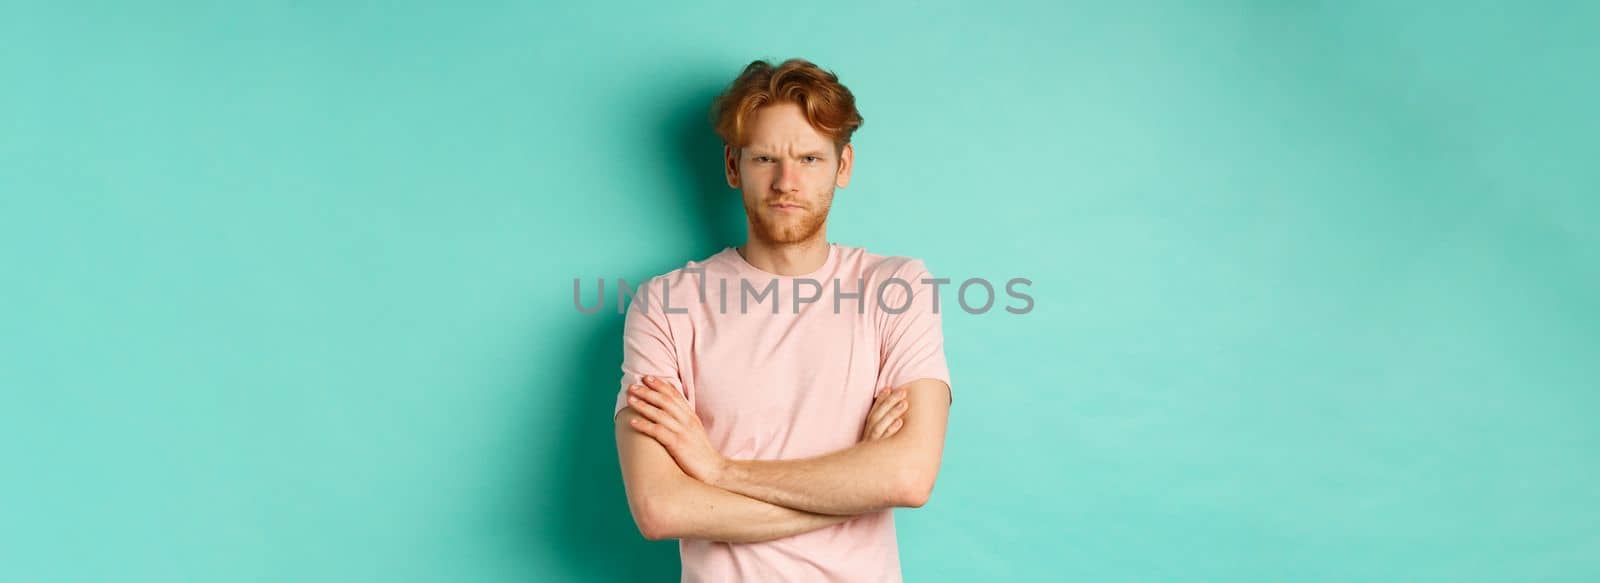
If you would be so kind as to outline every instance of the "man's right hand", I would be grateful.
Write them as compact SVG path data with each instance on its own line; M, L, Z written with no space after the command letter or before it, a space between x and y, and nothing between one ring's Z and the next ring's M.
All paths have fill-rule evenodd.
M904 388L895 389L886 387L879 391L868 414L861 438L861 442L880 440L896 434L903 425L904 415L909 405Z

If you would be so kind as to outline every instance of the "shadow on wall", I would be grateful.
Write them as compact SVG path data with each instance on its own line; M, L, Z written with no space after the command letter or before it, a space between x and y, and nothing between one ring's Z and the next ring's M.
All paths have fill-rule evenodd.
M736 192L728 187L721 170L721 141L712 130L708 119L711 100L724 87L726 71L717 71L677 99L661 100L661 91L642 91L641 107L668 105L661 111L663 142L655 148L664 155L663 165L671 169L665 183L685 220L656 217L631 217L635 223L662 225L662 229L689 229L693 248L672 251L678 258L647 273L609 275L607 308L596 314L579 316L579 324L565 328L585 331L570 344L576 349L571 369L553 377L540 376L536 383L555 382L536 393L570 397L562 405L564 424L543 435L558 445L548 466L538 473L539 483L523 491L548 492L555 497L544 506L558 510L534 518L540 543L566 563L567 573L581 573L585 581L675 581L680 571L677 541L648 542L639 534L628 509L615 446L613 408L619 389L623 316L616 313L615 277L628 277L631 284L682 266L686 260L702 258L743 240L745 232L743 210ZM577 311L567 302L557 309Z

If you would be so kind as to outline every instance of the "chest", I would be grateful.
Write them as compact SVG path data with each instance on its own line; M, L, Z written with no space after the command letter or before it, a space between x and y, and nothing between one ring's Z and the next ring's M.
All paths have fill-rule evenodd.
M880 337L868 318L847 310L839 314L823 306L798 313L727 314L698 320L679 362L686 392L714 444L731 456L763 457L805 453L852 444L859 433L877 387L880 365Z

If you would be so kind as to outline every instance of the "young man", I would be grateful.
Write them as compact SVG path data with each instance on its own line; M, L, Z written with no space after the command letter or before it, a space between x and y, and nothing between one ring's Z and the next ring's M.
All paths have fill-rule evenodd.
M880 255L826 241L826 223L835 188L847 187L854 159L849 135L862 123L851 93L831 74L806 61L793 58L775 67L764 61L752 62L714 103L715 125L723 140L727 184L741 191L748 221L748 241L650 280L637 291L626 317L622 385L616 404L616 437L629 506L645 538L680 539L683 581L900 581L901 571L891 507L920 507L929 499L940 464L951 398L936 284L920 260Z

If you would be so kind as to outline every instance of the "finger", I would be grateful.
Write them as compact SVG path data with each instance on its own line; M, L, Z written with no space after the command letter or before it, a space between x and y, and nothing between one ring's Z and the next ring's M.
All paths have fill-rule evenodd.
M880 417L891 414L895 407L906 400L904 394L896 391L891 391L880 406L881 410Z
M906 402L899 402L892 406L886 407L875 423L876 426L880 428L880 433L887 431L888 426L898 420L902 419L906 406Z
M874 401L878 403L884 402L889 400L893 397L894 393L893 387L886 386L883 387L876 393Z
M630 407L636 410L639 414L655 424L660 425L669 431L676 433L681 430L681 425L672 416L646 401L636 396L630 396L628 401Z
M873 432L875 436L882 437L889 434L888 428L894 423L902 418L901 412L904 410L898 405L885 407L873 425Z
M869 411L867 422L869 427L875 425L888 414L893 404L893 400L885 399L874 403L872 407Z
M654 439L660 443L661 438L658 434L662 431L660 425L653 423L642 418L635 418L630 420L630 424L633 429Z
M888 412L882 417L881 423L886 427L895 421L903 419L905 413L909 406L909 402L901 401L889 408Z
M875 425L873 432L873 439L882 439L887 437L893 435L893 426L902 420L896 416L886 416Z
M670 396L659 390L651 390L647 388L636 390L630 395L634 398L641 399L654 406L667 415L680 422L685 420L683 411L674 405Z
M663 379L647 375L643 379L648 389L659 393L666 397L666 401L663 405L685 414L692 414L681 391Z
M871 427L869 433L869 440L876 440L884 437L889 425L884 423L880 420Z
M885 402L892 402L897 396L897 390L893 387L887 386L883 388L882 399Z
M876 424L894 412L894 405L898 404L898 400L893 397L889 397L873 407L871 412L867 413L867 419L869 423Z
M897 419L888 429L885 433L885 436L891 436L897 433L903 427L904 423L904 418L900 419Z
M860 438L861 441L867 441L872 438L877 422L882 417L882 396L884 392L881 388L869 408L867 415L863 422Z
M640 379L642 384L637 386L635 393L639 397L648 399L662 409L675 414L678 409L672 405L672 394L675 390L663 388L664 381L654 376L645 376Z
M890 403L899 397L900 393L899 390L892 387L884 387L882 395L882 400L886 403Z
M635 418L630 422L634 430L649 437L670 450L675 437L673 433L659 423L654 423L641 418Z

